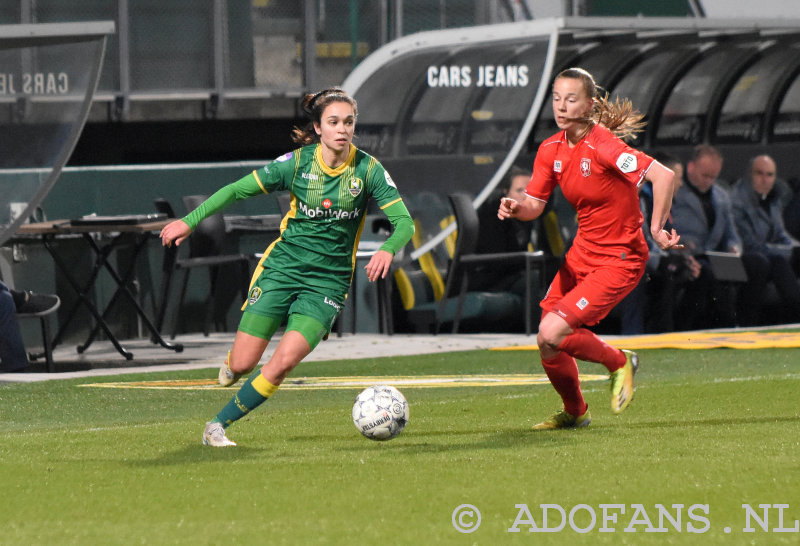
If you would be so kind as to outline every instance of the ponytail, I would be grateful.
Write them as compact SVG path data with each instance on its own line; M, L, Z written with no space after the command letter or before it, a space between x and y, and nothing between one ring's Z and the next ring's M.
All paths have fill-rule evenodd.
M644 115L635 109L631 101L627 97L621 101L618 96L612 103L609 99L608 92L605 95L595 100L595 106L593 109L593 114L596 119L595 121L609 129L614 135L623 140L633 138L645 128L647 122L643 121Z
M646 124L643 120L644 115L635 109L631 101L626 98L621 100L617 98L612 102L609 98L609 94L598 86L589 72L581 68L570 68L561 72L555 79L568 78L580 80L586 93L593 101L592 111L584 118L577 120L589 124L597 123L603 125L619 138L626 139L634 137L643 130Z

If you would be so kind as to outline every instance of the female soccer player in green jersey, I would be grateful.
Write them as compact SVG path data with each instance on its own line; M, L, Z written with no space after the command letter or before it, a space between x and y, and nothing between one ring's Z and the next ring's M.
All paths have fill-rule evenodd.
M269 398L291 371L329 334L335 319L341 312L353 275L356 251L364 224L369 198L373 198L394 226L393 232L364 268L368 279L374 281L388 274L394 254L409 241L414 231L413 222L392 179L376 159L352 145L357 113L356 101L338 87L304 96L303 107L310 120L306 127L294 129L293 140L302 146L216 192L190 214L167 225L160 233L163 245L181 244L202 219L218 212L235 201L275 191L289 190L291 209L281 222L280 235L266 250L253 275L248 297L232 348L220 370L219 381L222 386L231 385L256 367L272 336L283 323L285 330L271 358L249 378L230 402L204 427L203 444L218 447L236 445L226 437L225 429Z

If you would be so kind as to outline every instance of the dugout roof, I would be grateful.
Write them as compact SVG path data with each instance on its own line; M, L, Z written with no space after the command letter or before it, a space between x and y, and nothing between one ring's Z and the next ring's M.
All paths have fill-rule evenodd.
M8 25L0 25L0 172L13 175L3 177L0 186L0 245L12 236L23 221L30 217L51 189L68 159L83 128L98 81L107 38L116 29L113 21Z
M787 19L773 20L677 18L570 17L419 33L391 42L365 59L342 84L359 102L359 119L356 144L377 156L413 201L413 196L436 189L445 193L460 190L476 194L475 205L481 203L515 161L529 166L539 142L557 131L548 100L553 76L568 66L582 66L613 96L628 97L647 117L647 130L632 144L645 149L666 148L684 152L700 142L712 142L724 150L726 146L769 146L774 156L786 149L786 161L796 162L792 149L800 134L800 21ZM737 158L725 165L738 169Z

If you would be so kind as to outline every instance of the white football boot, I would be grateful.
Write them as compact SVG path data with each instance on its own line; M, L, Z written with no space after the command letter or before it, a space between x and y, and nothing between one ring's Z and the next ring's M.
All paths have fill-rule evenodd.
M239 374L234 372L230 369L229 363L230 359L230 350L227 356L220 368L218 376L218 381L221 387L225 387L232 386L240 379L243 374Z
M236 446L237 444L226 437L225 429L221 423L217 422L207 422L203 434L203 445L206 445L214 447Z

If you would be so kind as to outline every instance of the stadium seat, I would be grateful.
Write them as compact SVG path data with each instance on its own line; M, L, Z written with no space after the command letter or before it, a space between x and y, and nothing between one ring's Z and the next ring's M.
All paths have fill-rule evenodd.
M550 258L541 252L508 252L481 254L475 252L480 228L478 214L469 195L462 193L455 193L448 196L454 212L457 225L457 233L454 252L448 268L443 299L440 303L437 327L438 331L447 306L447 297L457 294L457 302L453 319L453 333L457 333L467 294L469 274L475 266L490 264L494 267L501 268L506 265L525 263L525 300L524 305L526 334L530 335L532 330L534 301L533 270L545 268ZM490 292L490 294L500 294L509 301L517 298L516 294L509 292ZM545 275L539 274L541 280ZM457 293L455 287L459 286Z
M60 303L60 299L58 304L51 308L41 312L21 313L16 314L19 319L39 319L40 323L43 341L43 352L40 354L29 354L30 360L35 360L43 356L45 360L47 372L55 372L55 365L53 357L52 337L50 332L49 321L49 316L59 309Z
M189 257L178 258L179 247L165 248L162 276L160 304L156 321L156 328L160 331L163 325L170 298L172 275L179 270L184 272L177 308L177 316L173 323L171 338L175 337L179 324L187 288L190 270L197 268L208 268L210 276L210 288L204 304L203 334L208 336L214 312L214 302L220 280L221 266L230 264L238 267L238 279L242 300L246 299L250 276L251 258L244 254L224 254L225 224L221 214L215 214L203 220L187 240L189 244ZM203 195L184 196L183 201L187 212L193 210L207 198ZM160 198L155 200L155 207L160 212L165 212L170 217L176 217L173 207L165 200Z
M53 351L52 338L49 322L49 316L54 313L60 308L61 300L59 299L56 305L39 312L17 312L17 319L39 319L43 342L43 348L41 353L28 353L28 359L35 360L44 357L46 365L46 372L55 372L55 365L53 357ZM15 285L13 275L8 261L4 255L0 252L0 279L3 280L8 287L13 289Z
M529 333L532 329L533 298L539 295L533 279L533 272L554 263L553 256L530 252L474 254L479 226L477 213L468 194L455 194L448 197L451 207L439 209L437 227L442 229L455 220L458 229L443 242L414 261L407 257L394 267L393 276L398 295L410 327L416 331L438 333L444 325L451 325L453 333L457 333L463 322L493 329L510 327L526 308L524 299L511 291L477 291L468 289L468 277L473 266L489 263L501 266L505 263L520 263L529 260L529 272L527 298L531 298L524 329ZM416 231L411 243L416 250L425 241L425 231L419 217L415 216ZM443 255L448 257L446 267L441 267L436 261ZM427 203L436 203L432 198Z

